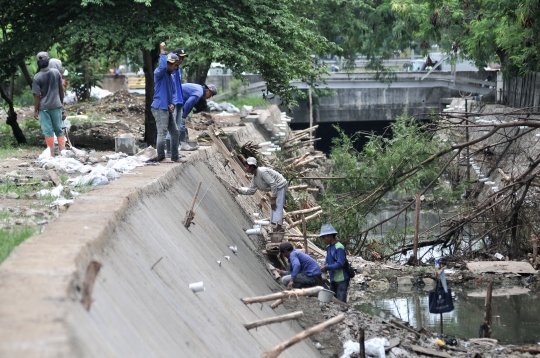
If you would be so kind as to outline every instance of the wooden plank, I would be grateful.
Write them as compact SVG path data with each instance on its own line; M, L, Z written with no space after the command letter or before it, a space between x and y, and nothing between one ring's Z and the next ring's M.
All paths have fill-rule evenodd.
M437 357L448 358L452 358L452 356L447 353L430 349L424 348L420 346L414 345L410 345L411 349L415 352L423 354Z
M474 273L505 273L528 274L535 274L536 272L530 264L526 262L504 261L484 261L482 262L471 262L467 263L467 266L470 271Z
M400 343L400 339L396 337L389 340L389 346L385 346L384 348L387 352L393 348L398 346Z

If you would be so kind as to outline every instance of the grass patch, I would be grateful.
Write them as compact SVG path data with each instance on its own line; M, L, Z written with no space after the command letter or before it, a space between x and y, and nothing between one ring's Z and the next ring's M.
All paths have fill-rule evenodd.
M240 108L245 105L247 106L260 107L266 107L270 103L261 97L256 97L252 96L254 97L244 97L233 99L227 99L227 103L228 102L236 106L236 107Z
M20 227L22 228L11 229L13 230L0 229L0 263L4 261L15 247L28 238L38 233L39 228L31 227Z

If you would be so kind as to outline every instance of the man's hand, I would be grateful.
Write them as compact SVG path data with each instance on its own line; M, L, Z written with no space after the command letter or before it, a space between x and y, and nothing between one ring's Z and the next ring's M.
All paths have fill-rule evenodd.
M176 107L172 104L171 104L167 107L169 108L169 112L173 113L175 108Z
M165 42L162 42L160 45L160 50L161 54L165 54L165 46L166 46Z
M39 112L40 111L36 110L34 112L34 118L38 120L39 118Z
M287 289L291 290L293 287L294 279L293 281L292 277L287 286Z
M271 206L272 210L276 210L276 198L271 198Z
M324 266L320 266L321 271L323 272L327 272L327 268Z

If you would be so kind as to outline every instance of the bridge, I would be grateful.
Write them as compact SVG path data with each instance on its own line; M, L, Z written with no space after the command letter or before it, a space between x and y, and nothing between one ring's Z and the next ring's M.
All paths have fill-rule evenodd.
M406 110L409 115L417 115L421 118L432 111L440 112L448 102L444 99L466 95L480 95L494 99L495 89L503 85L494 81L490 82L485 81L486 73L472 72L460 72L454 73L438 71L428 72L397 72L385 82L375 79L373 73L329 73L322 82L315 84L319 88L328 88L334 90L337 95L330 97L318 97L314 112L315 122L319 123L369 121L391 121ZM309 122L309 108L308 99L298 99L298 106L293 107L292 114L295 123ZM256 82L242 88L241 93L260 93L267 88L265 82ZM308 89L308 85L300 81L292 81L290 84L301 89ZM226 94L215 96L215 101L225 98Z

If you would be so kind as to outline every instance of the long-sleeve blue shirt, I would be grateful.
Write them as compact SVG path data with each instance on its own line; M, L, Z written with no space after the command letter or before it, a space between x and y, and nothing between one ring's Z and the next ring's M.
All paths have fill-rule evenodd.
M337 242L333 245L327 246L326 250L327 254L326 256L325 265L328 270L330 274L330 282L340 282L349 279L347 272L343 268L345 265L346 255L344 246L339 242Z
M151 107L160 109L164 110L168 110L169 104L176 104L177 99L176 96L176 88L173 77L167 71L167 54L160 54L159 67L155 69L154 74L154 97L152 102Z
M203 86L198 84L192 83L187 83L182 85L183 98L184 102L182 117L185 119L189 114L193 108L200 100L203 96L205 91Z
M319 266L317 262L312 258L308 255L297 250L293 250L289 257L289 262L292 268L292 272L286 272L287 276L289 273L294 280L299 273L304 273L306 276L310 277L322 274Z
M182 70L179 68L174 71L173 72L171 76L174 78L175 87L176 91L176 97L177 99L175 105L180 105L184 103L183 97L182 80Z

